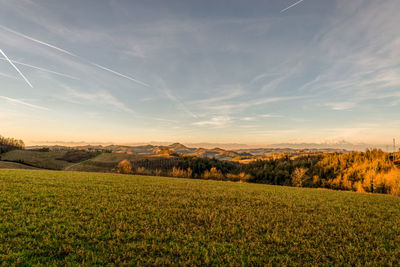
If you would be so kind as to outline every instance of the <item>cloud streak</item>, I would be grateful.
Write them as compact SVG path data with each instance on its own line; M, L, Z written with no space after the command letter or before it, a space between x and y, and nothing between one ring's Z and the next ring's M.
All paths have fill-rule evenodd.
M3 50L0 49L0 52L4 57L12 66L20 75L31 88L33 88L33 86L30 82L23 74L14 64L3 51Z
M17 79L17 78L11 75L10 75L3 73L0 72L0 76L12 79Z
M217 117L210 118L212 119L202 121L194 122L193 125L198 126L210 126L221 127L226 125L230 123L231 122L231 118L226 116L217 116Z
M75 80L80 80L79 78L66 74L54 71L44 68L28 64L13 60L10 59L14 64L24 66L35 69L45 72L57 75L68 78ZM5 58L0 58L0 60L8 61Z
M124 104L118 100L111 94L108 91L104 90L91 93L87 93L76 90L71 87L63 85L62 87L66 90L68 96L61 98L65 101L81 104L88 104L86 103L95 104L106 104L112 106L118 110L126 112L132 114L136 114L136 112L128 107Z
M17 99L11 98L4 96L0 96L0 99L2 99L10 103L12 103L26 106L32 108L43 110L49 111L49 109L45 107L40 106L28 103Z
M173 94L171 90L167 87L164 80L160 79L161 88L160 89L165 95L168 99L174 102L178 103L178 104L183 111L188 114L192 117L198 119L199 117L188 108L184 101L183 101L177 96Z

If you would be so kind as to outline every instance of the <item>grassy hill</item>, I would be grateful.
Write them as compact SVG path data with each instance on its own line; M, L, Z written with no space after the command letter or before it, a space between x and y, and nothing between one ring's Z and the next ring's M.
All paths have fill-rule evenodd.
M80 150L65 150L43 151L21 150L14 150L0 155L2 161L6 161L24 164L24 165L38 168L54 170L63 170L78 164L79 163L90 159L95 157L99 155L99 153Z
M58 160L66 155L67 151L56 151L44 152L24 150L14 150L9 152L8 152L1 155L1 159L4 161L10 161L14 162L21 163L39 168L58 170L61 170L74 163L63 160Z
M103 172L110 172L114 171L119 162L126 159L127 160L133 161L138 157L133 154L119 153L102 153L96 157L67 167L65 170L74 171L80 171Z
M37 168L30 166L19 163L14 162L0 161L0 169L37 169Z
M23 170L0 170L0 261L7 265L16 263L25 264L104 264L191 265L206 265L210 264L241 265L396 265L400 265L400 199L396 197L323 190L213 181L92 173Z

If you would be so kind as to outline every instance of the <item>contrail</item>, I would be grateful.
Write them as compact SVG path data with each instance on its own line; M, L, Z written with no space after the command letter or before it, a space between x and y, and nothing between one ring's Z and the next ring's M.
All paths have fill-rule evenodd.
M75 80L80 80L79 78L66 74L61 73L47 69L24 63L13 60L11 60L14 64L19 65L25 66L28 67L39 70L44 72L48 72L49 73L54 74L68 78ZM0 58L0 60L8 61L5 58Z
M90 64L104 70L112 73L121 77L123 77L130 80L140 84L147 87L149 87L151 86L145 83L128 76L125 75L117 72L108 68L105 67L92 62L88 61Z
M55 49L59 51L75 57L79 57L78 56L70 52L55 46L45 42L39 40L28 36L19 32L13 30L9 28L2 25L0 25L0 29L1 28L4 30L12 33L19 36L32 41L49 47Z
M305 0L301 0L297 2L284 9L279 12L282 13L295 6L299 4Z
M89 64L119 76L130 80L147 87L151 87L149 85L145 83L133 78L115 71L108 68L92 62L84 58L66 50L37 39L34 38L8 28L0 24L0 28L4 30L29 40L43 45L51 48L63 53L67 54L71 56L82 60Z
M162 90L165 95L166 95L168 99L172 101L177 102L184 111L194 118L198 119L199 117L189 109L188 109L186 105L180 98L173 94L169 88L167 87L166 87L165 83L161 78L161 88L158 90Z
M7 102L19 104L33 108L44 110L50 110L47 108L43 107L28 103L25 102L17 99L7 97L3 96L0 96L0 99L3 99L7 101Z
M5 58L14 68L21 76L31 88L33 88L32 84L29 81L22 73L14 64L0 48L0 52Z

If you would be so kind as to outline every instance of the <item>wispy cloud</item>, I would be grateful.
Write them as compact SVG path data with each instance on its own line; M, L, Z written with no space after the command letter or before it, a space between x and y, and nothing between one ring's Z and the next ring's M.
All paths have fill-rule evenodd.
M14 64L2 50L1 48L0 51L0 52L4 57L12 66L20 75L31 88L33 88L32 84L30 82L23 74Z
M254 121L258 118L254 117L243 117L239 119L242 121Z
M108 92L104 90L91 93L89 92L81 92L68 86L61 86L66 90L67 94L65 97L62 97L63 100L68 101L73 103L77 103L82 104L80 103L104 104L112 106L118 110L121 111L127 112L131 114L136 114L136 112L121 102Z
M40 106L28 103L21 100L4 96L0 96L0 99L2 99L10 103L17 104L25 106L36 109L44 110L48 111L49 109L45 107Z
M83 92L76 89L72 87L62 84L61 87L65 89L66 95L59 95L55 96L56 98L70 103L88 105L88 104L97 105L106 105L114 108L116 111L125 112L136 118L148 120L153 120L161 122L169 123L169 124L178 122L172 119L166 118L157 117L146 115L142 115L138 113L134 110L122 102L106 90L101 90L97 89L92 92Z
M264 114L260 115L260 117L265 118L281 118L285 117L283 115L273 114Z
M39 70L45 72L57 75L68 78L75 80L80 80L79 78L66 74L54 71L44 68L21 62L9 59L14 63L14 64L23 66ZM0 60L8 61L5 58L0 58Z
M248 108L265 104L277 102L281 102L295 100L310 98L312 96L286 96L284 97L266 97L258 99L253 99L245 101L239 102L241 103L224 104L209 106L208 109L219 110L226 110L224 111L236 109L238 112Z
M341 111L345 110L349 110L353 108L357 103L351 102L337 102L333 103L327 103L326 105L330 107L331 107L332 110Z
M221 127L226 125L231 122L231 118L226 116L216 116L218 117L214 117L208 120L198 121L199 122L194 122L193 125L198 126L212 126Z
M246 121L250 122L253 121L257 121L261 119L270 118L284 118L284 116L283 115L271 114L259 114L261 115L257 115L249 116L236 118L241 121Z
M0 72L0 76L12 79L17 79L17 77L7 74L3 73Z
M233 99L244 95L247 92L239 85L223 85L225 86L217 87L215 90L218 94L215 96L208 98L191 101L191 105L197 106L208 105L215 103Z
M268 72L265 73L261 73L263 74L258 75L252 79L250 83L254 83L264 79L267 77L282 75L280 73Z

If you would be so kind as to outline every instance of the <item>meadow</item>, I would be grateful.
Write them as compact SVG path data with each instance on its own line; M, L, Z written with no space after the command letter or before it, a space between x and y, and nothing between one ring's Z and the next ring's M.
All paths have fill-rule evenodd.
M212 264L239 265L400 265L400 198L387 195L359 193L218 181L111 174L32 170L15 170L1 169L0 175L0 261L5 265L19 264L26 265L40 264L45 265L104 265L112 263L120 264L167 265L208 265Z

